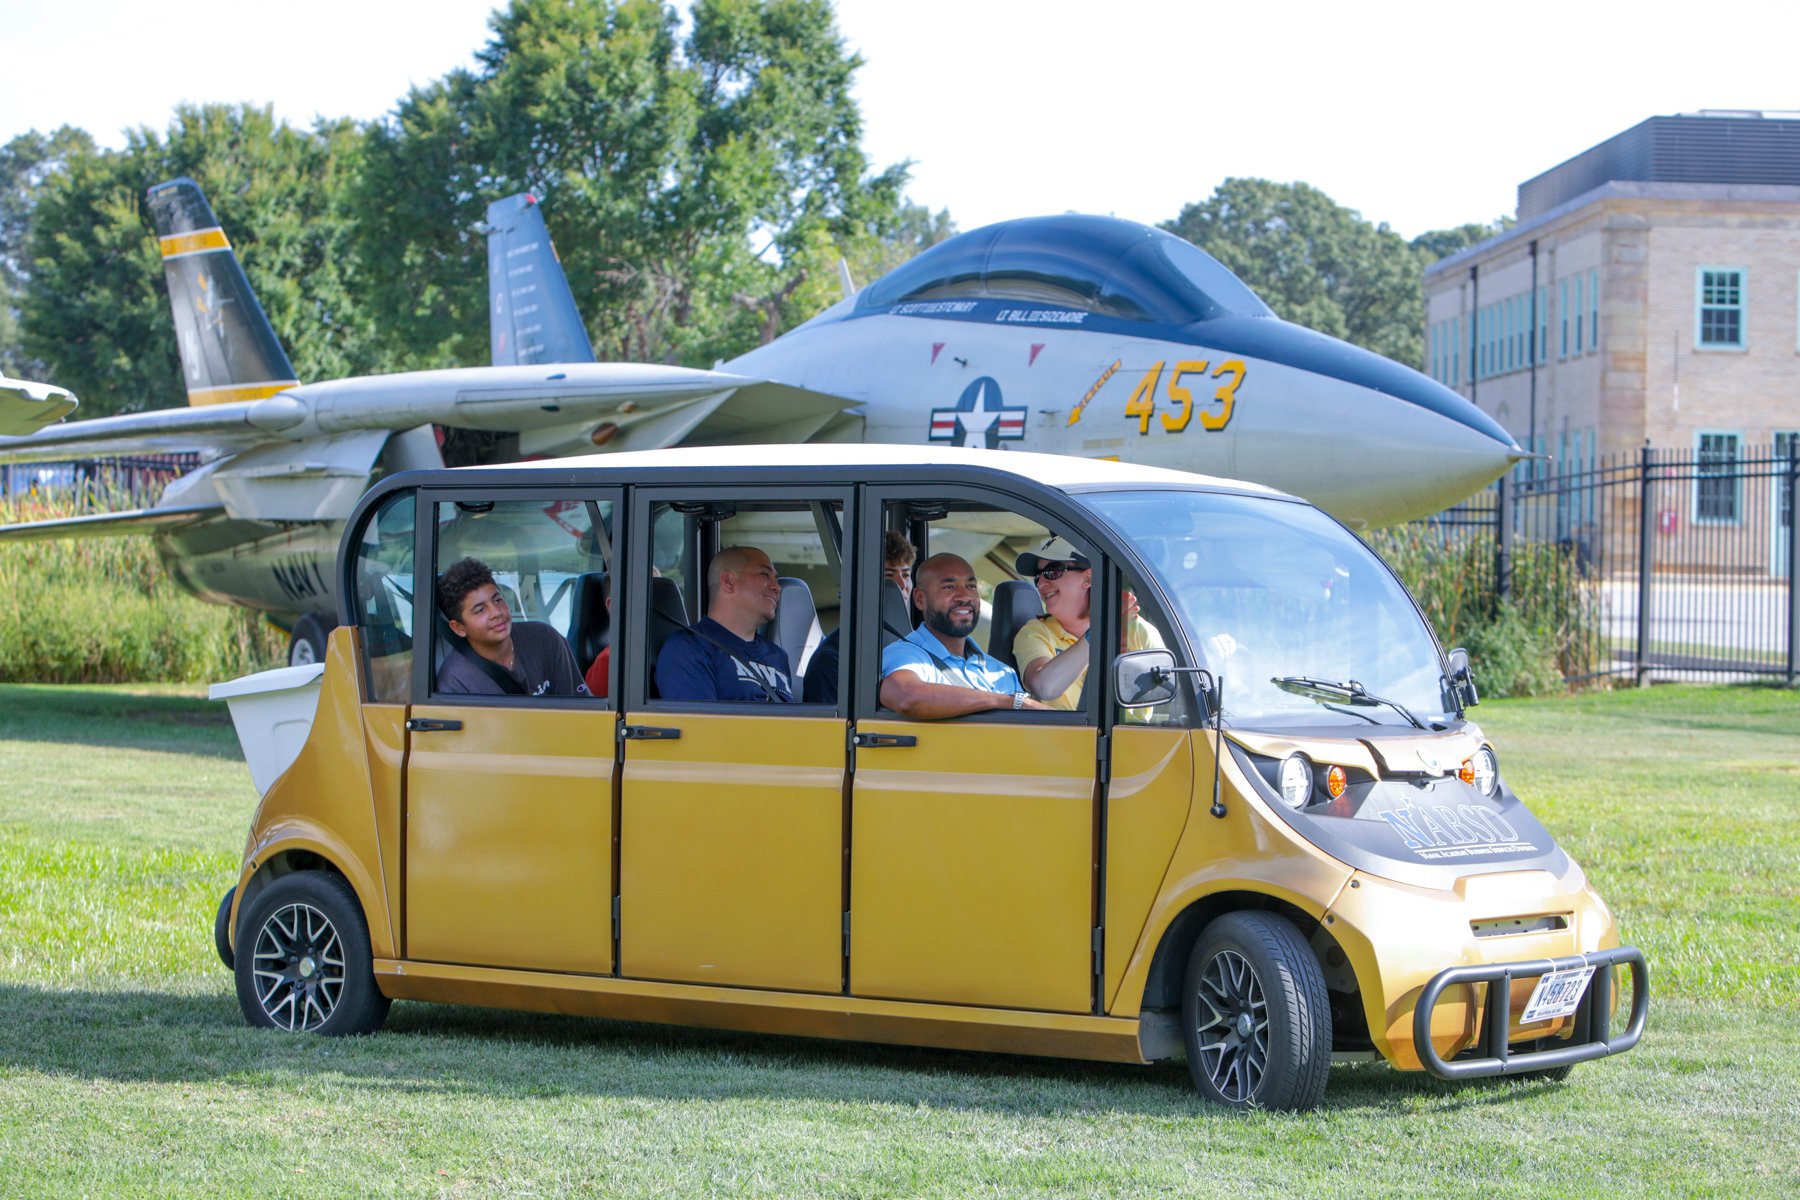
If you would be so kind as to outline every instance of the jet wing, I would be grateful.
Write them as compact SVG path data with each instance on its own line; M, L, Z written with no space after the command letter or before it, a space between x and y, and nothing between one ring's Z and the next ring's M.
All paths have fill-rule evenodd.
M368 430L398 431L428 425L520 434L541 453L588 452L623 432L618 449L672 444L702 425L768 426L775 441L806 425L820 426L856 402L726 372L644 364L581 363L465 368L349 378L297 386L265 399L108 417L64 424L26 437L0 438L0 462L48 461L100 456L193 450L232 453L255 446Z
M24 541L78 537L120 536L163 531L225 515L223 505L210 504L167 508L147 509L27 522L0 526L0 541Z
M0 435L27 435L56 423L77 407L77 400L70 391L50 385L8 378L0 374Z

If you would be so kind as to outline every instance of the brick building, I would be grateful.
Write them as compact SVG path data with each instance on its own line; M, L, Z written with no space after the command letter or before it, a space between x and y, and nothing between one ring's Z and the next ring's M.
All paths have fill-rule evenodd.
M1425 274L1428 372L1492 414L1526 446L1570 465L1650 446L1732 462L1752 446L1782 453L1800 433L1800 113L1708 112L1652 118L1521 184L1516 227L1433 265ZM1728 495L1708 496L1697 490L1695 519L1730 519Z

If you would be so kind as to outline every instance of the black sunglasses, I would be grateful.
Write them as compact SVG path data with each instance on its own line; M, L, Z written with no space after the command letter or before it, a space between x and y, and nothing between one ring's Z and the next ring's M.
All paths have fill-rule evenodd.
M1054 581L1058 579L1067 571L1082 571L1090 569L1088 564L1074 562L1042 563L1035 576L1039 579Z

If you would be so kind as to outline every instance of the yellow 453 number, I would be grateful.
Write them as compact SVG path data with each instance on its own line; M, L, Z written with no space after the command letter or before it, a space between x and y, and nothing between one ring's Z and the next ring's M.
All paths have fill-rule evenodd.
M1163 428L1170 433L1184 432L1195 414L1194 398L1190 389L1182 385L1183 376L1206 375L1211 364L1206 360L1178 362L1169 376L1167 395L1170 406L1179 406L1178 411L1163 412L1160 417ZM1202 426L1211 432L1226 428L1234 410L1235 392L1245 377L1245 363L1235 359L1221 363L1209 376L1220 381L1214 390L1211 403L1219 405L1216 411L1202 410L1198 414ZM1155 415L1156 393L1164 371L1165 361L1159 361L1149 368L1127 402L1123 415L1139 418L1139 435L1148 435L1151 417Z

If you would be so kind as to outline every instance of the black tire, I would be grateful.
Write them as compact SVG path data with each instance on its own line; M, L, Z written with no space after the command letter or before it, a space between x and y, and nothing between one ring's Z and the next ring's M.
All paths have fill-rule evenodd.
M371 1033L382 1025L391 1002L376 987L365 919L352 890L341 876L322 871L303 871L283 876L257 895L240 923L235 971L239 1004L251 1025L337 1037Z
M1565 1065L1518 1073L1513 1078L1537 1082L1554 1083L1561 1083L1566 1081L1574 1068L1574 1063Z
M233 953L230 938L229 921L231 905L235 894L235 886L226 892L220 902L215 917L214 927L215 947L219 957L227 969L234 969Z
M295 666L324 662L328 638L333 624L316 613L305 613L297 619L290 634L288 665Z
M1206 927L1189 957L1183 991L1183 1029L1190 1073L1197 1090L1208 1099L1231 1107L1300 1110L1315 1108L1324 1096L1331 1058L1331 1022L1329 1002L1321 968L1306 941L1289 921L1264 912L1240 912L1219 917Z

